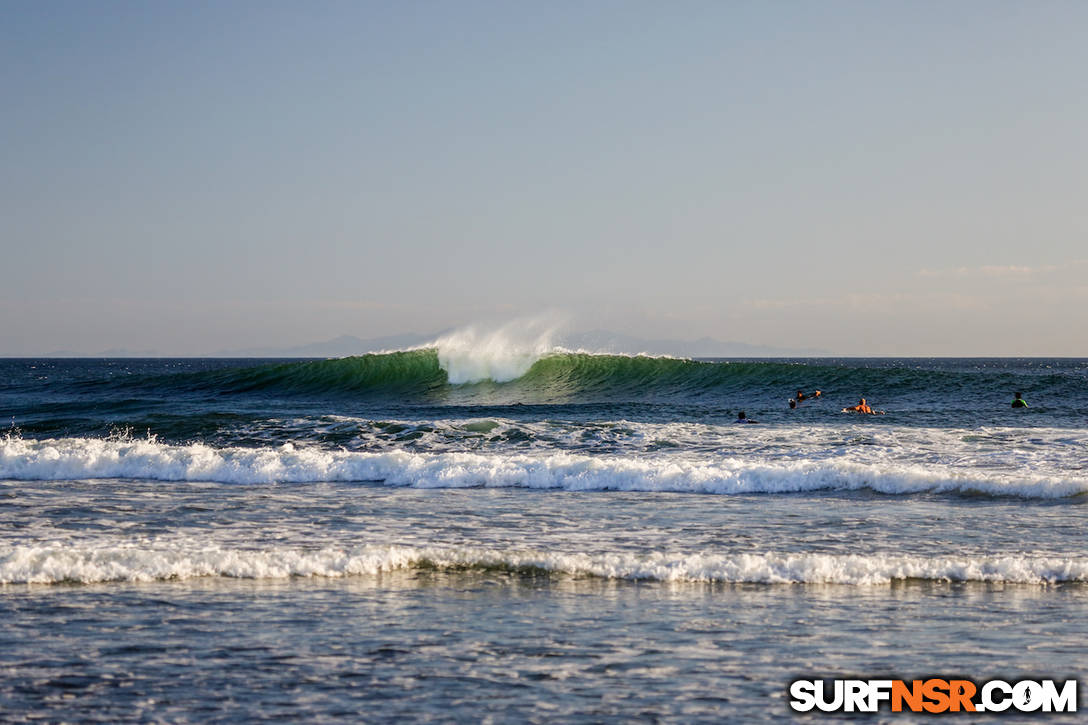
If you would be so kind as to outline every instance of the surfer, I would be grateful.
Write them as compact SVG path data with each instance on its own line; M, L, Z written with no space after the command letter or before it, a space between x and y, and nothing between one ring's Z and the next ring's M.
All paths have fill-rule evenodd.
M738 418L733 423L748 424L754 424L759 422L746 417L745 411L740 411L738 414Z
M1011 408L1025 408L1029 405L1023 400L1021 392L1015 392L1013 401L1011 403Z
M841 412L854 412L864 414L885 414L885 411L874 411L867 403L866 398L861 398L858 404L854 406L843 408Z
M789 399L788 404L790 409L796 409L797 405L797 401L793 398Z
M795 398L797 402L800 402L807 399L816 399L823 395L821 391L817 389L811 393L806 395L802 390L798 390Z

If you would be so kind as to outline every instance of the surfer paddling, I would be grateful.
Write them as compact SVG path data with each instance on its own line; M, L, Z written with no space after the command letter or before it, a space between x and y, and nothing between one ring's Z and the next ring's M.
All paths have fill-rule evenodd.
M798 403L807 399L816 399L822 396L822 392L818 389L809 394L805 394L801 389L797 391L795 399Z
M848 407L842 409L842 412L847 413L854 413L880 415L885 414L885 411L875 411L868 404L865 398L861 398L857 405Z
M759 422L746 417L745 411L740 411L738 414L738 418L733 423L744 424L755 424Z

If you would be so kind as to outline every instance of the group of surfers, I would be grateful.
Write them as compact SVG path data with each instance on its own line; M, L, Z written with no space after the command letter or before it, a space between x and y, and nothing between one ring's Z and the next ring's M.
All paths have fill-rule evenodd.
M807 394L799 389L796 394L796 398L790 398L788 402L790 409L795 409L799 402L806 400L812 400L820 398L823 391L817 390ZM757 421L747 418L745 411L739 411L737 420L734 423L757 423ZM847 409L843 409L843 412L847 412ZM873 412L870 408L867 412ZM863 398L861 404L865 403Z
M809 399L816 399L822 396L822 392L818 389L807 395L801 390L797 390L796 398L789 399L789 407L794 410L800 402Z
M841 409L843 413L854 413L876 415L883 415L887 413L882 410L874 410L867 402L866 398L860 398L859 404ZM795 398L790 398L788 404L790 409L795 409L801 401L820 398L823 394L819 389L806 395L802 390L798 390ZM1027 408L1028 406L1021 392L1016 392L1011 403L1011 408ZM757 423L757 421L747 418L745 411L739 411L736 423Z

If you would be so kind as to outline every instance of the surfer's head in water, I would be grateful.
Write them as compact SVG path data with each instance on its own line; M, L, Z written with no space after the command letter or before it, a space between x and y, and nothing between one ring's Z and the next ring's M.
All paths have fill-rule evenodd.
M798 406L796 400L791 398L788 402L790 409L794 409Z

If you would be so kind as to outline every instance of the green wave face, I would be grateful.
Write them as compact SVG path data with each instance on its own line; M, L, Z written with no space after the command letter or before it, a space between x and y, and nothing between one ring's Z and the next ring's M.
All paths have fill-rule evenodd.
M585 353L556 352L547 354L535 361L521 377L504 383L490 381L448 386L437 392L444 402L456 404L542 404L637 401L642 402L691 401L743 387L766 376L777 377L771 364L723 364L662 357L589 354Z
M270 391L288 394L364 394L378 392L398 395L419 396L438 390L447 385L446 373L440 368L435 350L411 350L326 360L269 365L215 374L206 381L209 385L227 393L242 393Z
M436 349L420 349L325 360L276 363L209 371L113 380L99 384L115 395L121 389L136 398L145 393L166 396L189 393L218 396L390 402L397 404L475 405L615 403L674 403L724 406L780 407L799 390L821 389L826 396L817 404L831 413L863 396L881 408L900 404L902 410L935 411L969 407L980 401L993 408L1001 407L1016 389L1025 391L1029 403L1044 400L1072 406L1083 397L1086 373L1079 368L1061 372L985 369L975 371L928 369L890 363L878 365L842 361L793 363L770 361L707 362L673 358L561 352L548 353L535 360L520 377L504 382L490 380L452 385Z
M539 357L518 379L502 382L491 380L452 384L436 349L420 349L336 359L268 364L247 368L160 377L142 382L151 387L165 386L221 395L258 395L392 399L410 403L505 405L520 403L533 404L635 400L690 399L706 392L748 384L762 378L793 380L792 376L773 372L779 367L788 369L792 366L761 363L720 364L672 358L556 352Z

